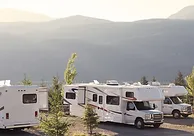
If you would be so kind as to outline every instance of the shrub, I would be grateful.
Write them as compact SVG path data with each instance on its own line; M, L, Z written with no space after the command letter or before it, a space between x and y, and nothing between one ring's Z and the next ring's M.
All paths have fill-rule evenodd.
M84 126L85 125L87 129L89 134L92 135L93 133L93 129L95 129L98 125L98 118L99 118L96 113L93 109L93 107L89 105L86 105L86 107L83 119L84 122Z

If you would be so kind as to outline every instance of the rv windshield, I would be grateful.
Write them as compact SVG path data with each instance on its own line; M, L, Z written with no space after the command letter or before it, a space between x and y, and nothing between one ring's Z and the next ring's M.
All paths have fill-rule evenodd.
M133 103L135 104L135 105L138 110L151 110L154 108L151 107L149 102L147 101L143 101L139 102L137 101Z
M173 96L175 97L170 97L170 98L173 102L175 104L179 104L183 103L179 97Z

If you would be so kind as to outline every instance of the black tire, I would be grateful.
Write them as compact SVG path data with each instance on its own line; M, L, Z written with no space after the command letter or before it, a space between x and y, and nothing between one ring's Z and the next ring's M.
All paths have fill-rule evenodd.
M154 124L154 126L153 124L154 128L159 128L161 124Z
M143 129L145 126L143 119L139 118L137 119L136 119L135 123L135 127L138 129Z
M12 130L18 132L22 131L22 128L15 128Z
M179 119L181 116L180 111L176 110L175 111L174 110L172 114L175 119Z
M186 118L190 115L183 114L182 116L185 118Z

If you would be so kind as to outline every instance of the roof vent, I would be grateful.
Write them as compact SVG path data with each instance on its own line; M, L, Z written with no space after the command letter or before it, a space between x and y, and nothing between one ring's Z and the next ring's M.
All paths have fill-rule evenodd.
M118 81L114 80L107 80L106 84L108 85L112 85L117 86L119 85Z
M161 85L160 82L149 82L149 85L154 86L160 86Z

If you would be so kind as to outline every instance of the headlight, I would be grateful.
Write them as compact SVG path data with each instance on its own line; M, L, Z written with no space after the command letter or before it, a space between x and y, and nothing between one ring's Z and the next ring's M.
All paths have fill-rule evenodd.
M146 114L145 116L145 120L150 120L152 117L152 115L150 114Z
M183 107L182 106L181 111L187 111L187 107Z

